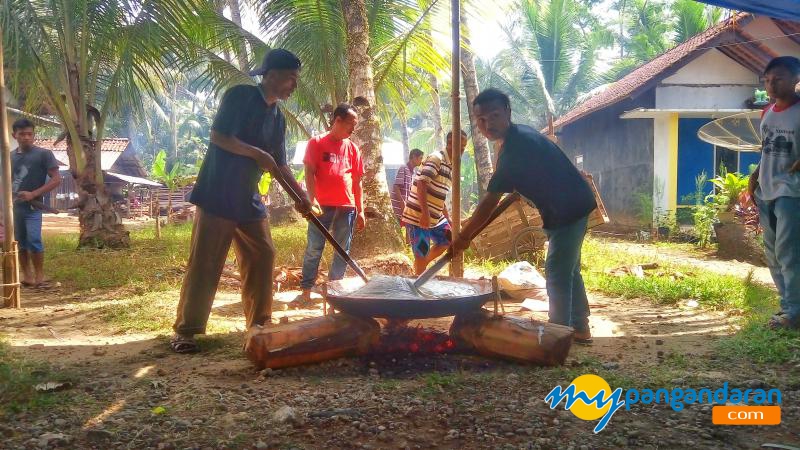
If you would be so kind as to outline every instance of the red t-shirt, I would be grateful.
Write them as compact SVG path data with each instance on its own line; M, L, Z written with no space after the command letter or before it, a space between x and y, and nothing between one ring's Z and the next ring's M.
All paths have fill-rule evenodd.
M336 140L330 137L329 132L312 138L308 142L303 163L315 167L315 192L318 203L322 206L355 206L355 202L353 190L353 181L361 178L364 172L363 163L359 149L350 139Z

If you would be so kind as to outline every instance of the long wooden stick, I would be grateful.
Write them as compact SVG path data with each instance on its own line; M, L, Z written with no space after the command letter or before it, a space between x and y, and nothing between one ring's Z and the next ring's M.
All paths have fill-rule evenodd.
M460 183L461 175L461 140L460 79L461 64L460 51L461 44L460 21L460 0L452 0L451 14L452 30L452 58L451 62L452 78L451 82L452 94L451 110L452 114L452 149L453 153L452 164L452 221L451 225L453 242L457 239L461 230L461 188ZM456 277L463 277L463 254L458 254L451 262L451 274Z
M366 274L356 262L351 258L347 252L330 233L327 229L311 211L305 217L310 222L323 234L326 239L334 248L334 249L365 283L369 281ZM294 202L300 200L300 194L294 191L293 187L281 176L277 172L272 175L289 195Z
M0 149L2 169L2 194L4 229L5 234L2 247L3 251L3 287L4 307L20 308L19 269L14 231L11 166L10 144L7 133L9 121L6 106L3 48L3 32L2 25L0 25Z

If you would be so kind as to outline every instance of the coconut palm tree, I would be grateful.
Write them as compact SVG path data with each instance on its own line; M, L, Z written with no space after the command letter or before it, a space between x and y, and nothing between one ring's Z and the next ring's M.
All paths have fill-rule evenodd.
M409 89L428 86L427 73L435 73L447 68L447 62L433 47L425 27L425 18L434 11L439 0L434 0L423 6L412 0L269 0L256 5L262 30L274 37L274 45L293 50L303 62L304 87L295 94L298 107L314 119L315 129L326 129L328 121L326 111L333 105L345 101L351 101L360 110L360 121L352 139L361 147L365 163L364 189L366 202L372 216L372 225L382 224L394 227L381 153L381 123L391 123L393 118L404 116Z
M619 12L619 31L616 37L620 50L620 59L601 77L608 82L613 82L625 76L639 66L653 59L675 45L681 43L715 25L722 19L722 8L705 5L692 0L676 0L670 4L656 0L621 0L614 6Z
M545 106L546 122L574 106L580 93L587 91L597 83L594 66L598 49L612 45L613 36L591 16L587 16L576 0L520 0L520 16L512 28L506 29L512 53L506 57L512 59L521 82L521 88L528 97L541 101Z
M169 82L167 69L176 55L182 55L189 46L187 32L196 26L198 15L207 14L205 2L190 0L63 0L6 0L0 8L0 20L3 24L6 58L10 74L9 85L18 98L24 98L26 108L39 111L45 110L58 118L63 125L71 170L79 190L80 247L124 247L129 245L129 237L104 188L100 161L101 143L109 120L125 106L138 113L143 113L144 98L149 95L157 96Z
M484 195L493 171L493 166L487 138L475 129L475 120L473 110L473 102L480 90L475 62L475 58L470 45L468 19L463 7L460 11L460 19L462 31L461 68L463 79L463 85L466 101L469 123L471 130L476 176L480 196Z
M702 32L720 21L722 14L722 8L710 6L691 0L675 0L671 7L671 12L674 18L673 28L675 35L675 43L680 43L684 42L693 36Z

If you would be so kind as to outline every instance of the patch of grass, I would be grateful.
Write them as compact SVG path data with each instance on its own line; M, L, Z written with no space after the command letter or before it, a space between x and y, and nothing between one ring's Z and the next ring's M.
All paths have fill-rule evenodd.
M192 225L188 223L163 227L161 239L156 239L152 227L144 228L131 231L131 248L119 250L101 249L77 249L78 234L45 235L47 272L55 279L61 282L65 289L73 291L84 291L93 288L131 288L140 292L162 291L179 287L182 280L184 267L188 257ZM276 246L276 264L296 266L301 264L306 242L306 226L289 225L272 228L272 236ZM330 250L328 250L326 259L330 262ZM235 258L231 249L229 260Z
M603 240L588 235L585 241L582 255L583 277L588 290L611 296L619 296L627 298L643 298L662 304L674 304L683 299L695 299L704 307L713 309L736 308L744 308L746 304L745 294L747 287L745 282L740 278L703 271L691 266L668 264L659 261L660 265L658 269L649 272L645 278L638 278L632 275L624 276L615 276L607 274L607 270L644 261L641 255L607 247ZM469 268L485 273L498 274L512 262L501 260L482 260L468 256L465 265ZM692 244L659 243L654 247L689 249ZM655 254L651 260L657 261L659 257ZM686 275L672 278L676 274Z
M664 276L648 276L642 279L632 276L617 277L606 274L604 270L642 260L642 257L604 248L601 240L587 239L584 249L584 278L587 288L608 295L621 296L627 298L644 298L663 304L673 304L683 299L696 299L701 306L718 310L737 309L742 311L741 328L736 334L720 341L719 348L723 357L735 361L747 358L758 364L769 363L781 364L798 358L797 354L800 349L800 332L768 330L766 325L771 315L778 310L778 296L772 288L753 282L751 277L742 278L705 271L701 272L690 266L662 264L655 272L665 272ZM668 274L676 272L686 274L685 278L673 280ZM656 255L652 260L658 260Z
M766 324L768 319L759 320L752 318L745 322L744 326L738 333L719 342L719 348L723 357L733 361L740 360L745 357L758 364L770 363L775 364L782 364L792 361L800 363L800 331L774 331L767 328Z
M70 391L45 393L37 391L34 387L38 384L48 382L75 382L74 376L70 373L53 371L47 364L24 359L14 353L6 342L0 339L0 418L24 411L50 407L69 401L72 395Z
M738 308L747 309L747 291L753 286L750 282L734 276L720 274L707 271L699 271L696 267L663 263L656 254L647 262L659 261L659 268L651 271L643 279L632 275L616 276L605 273L609 269L644 261L642 256L606 247L600 239L589 237L585 242L582 255L583 275L587 289L607 295L629 298L643 298L662 304L674 304L683 299L695 299L703 307L714 309ZM680 244L669 244L673 246Z
M377 392L387 393L392 392L397 392L400 388L400 381L393 379L381 379L373 384L373 389Z
M102 320L121 331L130 332L168 332L174 322L178 296L178 291L166 291L152 292L144 295L127 297L111 300L91 303L82 306L86 309L96 311Z
M648 276L640 278L630 275L620 277L604 273L590 272L584 274L584 280L588 289L612 296L620 296L626 298L641 298L648 299L661 304L674 304L683 299L695 299L703 306L711 309L742 308L744 304L746 286L743 280L733 276L721 275L707 272L699 273L690 273L679 271L687 276L683 278L674 279L667 273L663 275Z
M179 290L174 290L150 292L142 295L125 296L111 300L98 301L79 305L82 309L98 314L101 319L119 332L155 332L165 334L171 334L179 297ZM229 320L225 317L217 314L212 310L208 323L207 332L213 334L229 333L236 330L236 325L242 316L238 316L233 320Z
M164 227L161 240L155 239L153 230L149 228L131 231L131 248L122 250L100 249L77 249L78 234L53 235L45 237L46 254L46 269L53 278L61 282L66 289L80 291L96 288L140 287L149 290L163 290L178 285L182 274L181 266L185 264L188 253L188 245L191 235L191 224Z
M433 396L457 388L463 381L461 374L455 373L444 374L436 372L428 373L422 378L426 386L422 390L423 396Z
M473 270L478 272L496 275L501 272L513 262L504 260L498 260L484 259L473 257L468 253L465 257L465 270Z
M741 329L734 335L720 342L719 349L723 357L729 360L737 360L745 357L758 364L769 363L781 364L794 360L800 361L800 331L789 331L783 330L775 331L768 329L767 324L770 318L778 309L779 300L777 294L772 290L764 286L754 283L749 277L743 281L745 286L743 304L744 314L740 322Z

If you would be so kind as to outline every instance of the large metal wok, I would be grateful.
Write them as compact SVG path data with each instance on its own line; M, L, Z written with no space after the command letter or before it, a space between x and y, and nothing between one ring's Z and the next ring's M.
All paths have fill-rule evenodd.
M487 302L495 299L496 293L490 280L471 280L449 277L437 277L433 280L440 280L454 282L471 287L475 295L458 295L436 298L393 298L389 295L380 297L368 297L351 295L364 283L355 278L326 283L326 297L329 304L339 311L357 316L378 318L399 319L417 319L443 317L466 313L479 309Z

